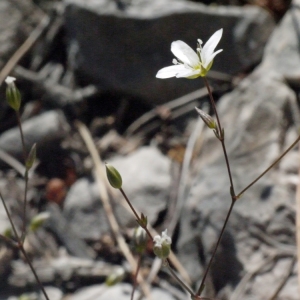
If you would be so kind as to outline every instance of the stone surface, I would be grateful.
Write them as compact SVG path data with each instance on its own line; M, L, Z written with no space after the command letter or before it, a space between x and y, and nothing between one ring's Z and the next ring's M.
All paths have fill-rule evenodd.
M135 208L146 215L150 223L155 222L160 212L166 208L168 197L168 190L171 180L169 172L170 164L170 160L164 156L154 147L144 147L136 151L126 157L117 157L108 162L117 168L122 175L123 183L123 188ZM71 188L65 200L63 210L63 214L72 230L81 238L85 240L99 240L102 235L110 230L108 220L100 199L98 188L95 182L83 177L77 181ZM136 222L133 213L123 206L116 200L123 199L121 193L117 192L112 203L113 208L122 227L129 226L136 226Z
M86 240L99 240L102 234L109 231L109 224L103 209L96 183L86 178L82 178L73 184L64 202L63 213L69 225L78 236Z
M47 206L47 210L50 214L50 217L47 221L46 226L57 238L66 248L70 254L78 257L85 258L95 258L95 253L88 247L83 239L81 230L77 230L81 227L75 227L71 220L68 220L57 205L54 203L49 203ZM81 225L86 231L88 229L85 227L82 219L81 218L77 224ZM93 214L89 214L89 218L92 218ZM88 233L93 227L92 225L88 230ZM84 200L81 198L82 202Z
M170 47L172 41L180 39L189 44L192 48L196 48L196 42L198 37L205 41L219 28L224 28L224 34L219 47L224 49L222 55L216 58L213 69L227 73L234 74L250 67L260 61L265 43L274 27L274 23L270 15L258 7L253 6L237 7L209 6L187 1L173 0L138 1L134 2L123 11L118 9L114 1L104 0L99 1L65 0L66 8L65 14L68 39L70 50L75 51L76 55L72 64L76 66L77 76L88 83L94 83L100 88L107 90L119 91L139 97L151 104L159 104L198 89L200 84L198 80L180 80L176 79L160 80L154 78L158 70L171 64L173 57Z
M150 146L148 147L143 147L126 157L119 157L109 161L121 174L123 181L123 188L134 207L148 217L148 221L151 223L155 222L160 212L166 209L169 196L169 190L171 182L171 177L170 172L171 162L169 158L165 156L155 147ZM132 213L128 216L124 213L124 209L120 207L120 209L117 208L117 212L119 219L124 226L131 224L135 226L136 223Z
M39 151L46 151L49 144L53 145L64 138L70 131L70 127L62 111L58 110L54 110L52 111L48 111L30 119L22 123L22 127L24 136L25 144L27 150L31 150L30 149L34 143L37 143L37 155ZM22 158L23 153L22 150L22 145L18 126L7 131L0 135L0 148L13 156L17 158Z
M115 299L124 300L130 297L132 290L132 286L128 284L122 283L111 287L107 287L106 285L96 285L84 288L79 290L75 293L68 299L73 300L86 300L90 299L99 300L108 300ZM165 291L154 287L151 291L151 296L154 299L159 299L170 300L175 299ZM139 292L136 291L134 299L138 299Z

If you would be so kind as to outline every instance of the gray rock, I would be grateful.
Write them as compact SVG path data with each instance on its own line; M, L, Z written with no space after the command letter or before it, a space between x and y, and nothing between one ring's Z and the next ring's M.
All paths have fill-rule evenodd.
M25 145L28 151L34 143L37 143L37 152L41 151L42 149L46 151L48 146L52 143L52 145L63 139L70 131L70 127L62 111L54 110L43 113L24 122L23 121L22 127L24 135ZM22 149L22 144L19 129L20 128L16 127L9 130L0 135L0 148L5 151L17 158L21 158L23 154Z
M2 0L0 3L0 54L1 52L0 61L0 68L4 67L4 64L11 56L14 51L16 51L23 41L28 33L26 31L31 22L36 22L38 19L38 14L33 12L36 10L33 4L30 0L19 1L15 1L13 6L10 0Z
M84 299L104 300L119 299L119 300L131 298L130 297L132 290L132 285L123 283L110 287L105 286L107 285L96 285L84 288L79 290L68 298L71 300L86 300ZM151 296L154 299L159 299L161 298L165 300L173 300L174 298L165 291L154 287L151 291ZM141 294L137 290L135 294L135 300Z
M208 6L188 1L173 0L137 1L122 11L118 9L114 1L106 0L97 1L65 0L66 8L65 14L67 34L71 51L76 49L77 55L72 63L76 68L78 76L86 78L87 82L96 84L100 88L121 91L144 99L151 104L159 104L198 89L200 82L192 80L181 80L179 85L178 79L160 80L154 78L158 70L171 64L173 56L170 50L171 41L181 39L196 49L196 42L198 37L205 41L218 29L224 28L224 35L219 47L225 49L221 56L215 59L214 69L227 73L234 74L259 62L266 42L274 27L274 22L267 12L255 6L237 7Z
M295 111L296 94L286 83L285 76L295 75L299 58L299 53L292 38L296 33L292 20L297 12L297 20L300 12L292 7L271 37L261 65L247 78L242 81L234 91L221 98L218 104L218 109L222 124L225 129L226 143L236 192L237 194L271 164L290 144L292 139L296 140L298 107ZM278 274L281 265L286 265L284 257L292 258L295 253L295 213L294 209L295 187L289 179L296 171L287 165L288 156L295 157L295 153L289 153L283 163L274 168L244 194L235 206L211 270L208 282L212 283L217 292L223 289L222 297L233 299L269 299L283 276L283 271ZM179 257L194 281L201 279L204 267L210 257L231 202L228 177L221 146L210 130L206 130L203 143L204 147L199 160L199 170L187 199L185 209L182 215L179 241L178 245ZM242 284L243 273L247 277L253 270L266 262L273 254L277 258L276 262L272 261L263 271L251 276L246 285ZM290 277L285 284L296 291L294 277ZM285 54L296 60L292 68L288 61L284 67ZM297 293L293 297L285 290L284 295L290 299L298 299ZM232 291L239 288L239 296ZM293 131L293 139L289 138Z
M60 210L60 208L54 203L49 203L46 210L50 213L50 217L47 221L46 226L49 230L55 234L55 235L66 248L70 254L78 257L85 258L94 258L95 254L93 250L89 248L83 239L80 235L81 231L76 231L77 228L74 228L74 224L68 220ZM81 199L83 201L85 200Z
M126 157L117 157L110 161L121 173L123 180L123 187L132 204L138 210L146 215L150 223L155 222L160 212L166 208L168 197L168 190L171 180L169 172L170 164L170 160L164 156L154 147L144 147ZM71 188L65 200L63 210L63 214L72 230L81 238L87 240L98 240L102 235L110 230L108 220L100 199L97 184L93 181L86 178L81 178ZM133 214L121 205L119 201L113 201L112 205L121 226L136 226L136 222ZM113 198L118 199L124 198L118 191Z
M81 238L87 240L99 240L102 234L109 231L109 224L102 206L101 200L99 198L99 193L96 182L83 178L75 182L68 193L64 203L63 213L69 225L76 234Z
M273 69L283 75L286 79L295 81L299 82L300 72L299 34L300 22L300 14L299 10L300 0L294 0L292 5L282 20L280 26L278 26L272 35L265 49L262 67Z
M142 213L147 216L150 223L156 222L159 212L165 209L168 201L171 178L170 171L171 163L170 159L165 156L155 147L143 147L126 157L119 157L114 159L109 162L120 172L123 180L123 188L128 197L135 208ZM124 209L121 207L117 207L117 212L119 219L123 226L130 224L135 225L136 223L132 213L128 215L124 213Z

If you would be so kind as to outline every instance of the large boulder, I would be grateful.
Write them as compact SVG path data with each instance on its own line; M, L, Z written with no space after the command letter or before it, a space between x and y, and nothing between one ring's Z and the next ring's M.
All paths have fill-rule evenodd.
M160 104L199 88L199 81L190 80L159 80L154 77L158 70L172 63L173 55L170 51L171 42L180 39L189 44L192 48L196 48L197 39L201 38L205 42L217 29L224 28L224 36L218 48L224 48L222 55L215 60L214 69L225 73L234 74L254 65L260 61L265 44L274 27L274 22L270 15L261 8L253 6L240 7L206 6L202 4L179 0L166 0L136 1L122 10L118 8L115 1L105 0L65 0L66 7L65 14L66 26L71 62L75 67L78 79L86 83L94 83L100 88L107 90L119 91L139 97L151 104Z

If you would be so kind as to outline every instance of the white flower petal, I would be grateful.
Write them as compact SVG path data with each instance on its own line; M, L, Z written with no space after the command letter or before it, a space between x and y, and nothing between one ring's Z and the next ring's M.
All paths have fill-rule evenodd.
M201 73L201 69L189 69L185 68L187 69L183 70L176 75L177 78L187 78L191 79L194 78L199 77L200 73Z
M6 84L9 85L13 83L16 79L16 78L9 76L7 76L5 80Z
M171 46L171 50L174 55L182 62L192 67L195 67L199 65L199 59L195 51L188 45L182 41L178 40L179 41L172 42Z
M206 68L207 68L207 67L211 62L217 54L223 51L222 49L221 49L217 51L212 54L206 58L206 60L204 64L203 62L203 67Z
M208 58L213 54L214 50L222 37L223 29L220 29L213 34L203 47L201 54L202 63L206 65L206 67L209 63L209 62L207 63Z
M164 78L169 78L177 76L177 74L182 72L186 70L187 70L185 66L181 64L177 65L175 65L163 68L164 69L159 70L157 74L156 75L157 78L166 79Z

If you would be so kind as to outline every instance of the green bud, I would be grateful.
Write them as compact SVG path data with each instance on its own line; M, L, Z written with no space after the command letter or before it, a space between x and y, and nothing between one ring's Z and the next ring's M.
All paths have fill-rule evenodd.
M117 269L111 274L106 278L105 283L107 286L111 286L115 285L123 280L125 276L125 270L121 267Z
M196 106L195 108L196 110L199 115L206 125L211 129L217 129L217 126L215 120L209 115L202 110L197 108Z
M119 172L111 165L107 163L105 163L107 176L109 182L111 186L117 189L123 188L122 187L122 178Z
M34 217L32 219L30 223L29 229L34 232L35 231L39 229L45 222L50 216L49 212L44 212L40 213Z
M32 167L34 162L36 158L36 142L32 147L26 160L25 166L26 164L26 169L28 170Z
M8 76L5 80L6 84L7 84L6 93L6 97L7 101L11 108L12 108L16 111L19 111L21 103L21 96L19 91L14 82L16 79L13 77Z
M133 239L134 237L134 244L136 252L141 254L142 253L146 250L147 244L147 234L145 230L142 227L138 226L139 227L135 228L134 234Z
M162 236L158 235L154 237L153 242L154 240L154 244L153 251L156 256L162 259L167 259L171 251L171 245L172 241L170 237L167 234L167 228L166 230L162 232Z

